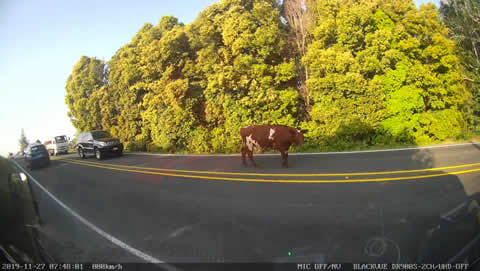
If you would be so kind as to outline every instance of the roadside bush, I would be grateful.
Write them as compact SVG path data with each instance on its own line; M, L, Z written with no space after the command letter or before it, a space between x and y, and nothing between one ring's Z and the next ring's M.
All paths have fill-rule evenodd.
M202 127L199 127L193 131L192 132L190 137L188 140L188 148L191 154L192 153L209 153L211 149L209 142L212 140L209 132L206 128Z
M147 150L145 144L140 142L134 141L130 141L132 142L124 142L124 150L134 152L146 151Z

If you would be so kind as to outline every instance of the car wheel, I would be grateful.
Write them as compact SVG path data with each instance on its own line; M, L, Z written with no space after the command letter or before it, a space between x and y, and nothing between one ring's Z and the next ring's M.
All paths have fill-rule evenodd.
M95 151L95 156L97 160L101 160L103 157L102 153L101 153L100 149L96 148Z
M85 159L85 155L83 149L79 148L78 151L78 153L80 158Z
M119 157L123 155L123 150L118 151L118 154L117 154Z

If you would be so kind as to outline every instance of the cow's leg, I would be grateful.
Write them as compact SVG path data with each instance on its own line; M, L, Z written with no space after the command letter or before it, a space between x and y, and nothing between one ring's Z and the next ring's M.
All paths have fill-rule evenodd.
M281 154L283 161L282 166L288 168L288 151L282 151Z
M253 159L253 150L249 150L248 153L249 158L254 166L255 167L257 167L257 165L255 161Z
M247 167L246 158L247 153L248 151L247 146L243 145L241 149L242 161L244 166Z

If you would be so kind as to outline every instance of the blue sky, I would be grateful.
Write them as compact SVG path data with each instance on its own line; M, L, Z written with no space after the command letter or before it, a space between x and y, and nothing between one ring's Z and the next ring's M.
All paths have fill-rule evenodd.
M91 0L75 1L56 0L52 1L17 0L2 0L0 4L0 119L2 130L0 137L0 154L5 155L9 152L18 152L18 139L23 127L30 142L39 139L44 142L50 136L65 134L72 137L75 132L66 114L68 110L64 102L66 80L74 64L83 55L100 58L108 61L121 46L130 41L137 31L147 22L156 25L162 15L175 15L181 22L188 23L194 20L200 11L216 0L180 0L172 1L166 0L128 1L124 0L106 1ZM426 0L415 0L417 6Z

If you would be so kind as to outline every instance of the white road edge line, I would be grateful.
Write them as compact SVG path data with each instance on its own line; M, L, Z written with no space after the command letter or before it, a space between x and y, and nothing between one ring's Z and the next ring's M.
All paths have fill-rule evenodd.
M161 267L164 267L168 270L180 270L170 265L167 265L162 261L139 250L132 247L120 240L107 233L90 222L71 209L52 194L44 187L32 176L22 167L16 161L12 160L20 170L21 170L40 188L51 198L62 207L69 213L74 217L91 229L109 241L121 248L125 249L125 250L149 263L161 264L165 264Z
M326 155L335 154L344 154L367 153L384 152L401 151L427 149L443 148L463 146L472 145L480 145L480 142L474 142L470 143L463 143L455 144L439 145L419 147L400 148L392 149L367 150L361 151L356 151L334 152L326 152L304 153L290 153L289 151L289 156ZM234 156L238 156L241 154L165 154L134 152L128 152L123 154L134 155L161 156L170 157L182 157L186 156L193 157L211 157ZM254 154L257 156L276 156L279 154Z

